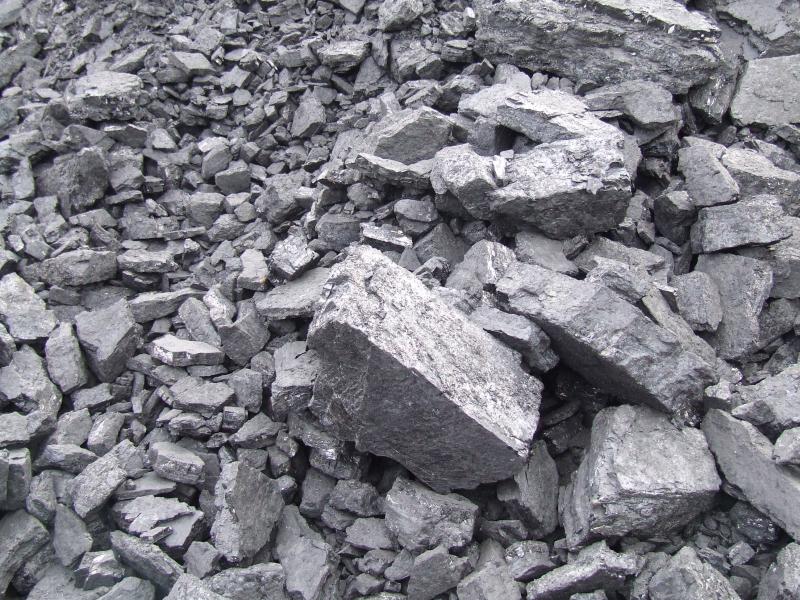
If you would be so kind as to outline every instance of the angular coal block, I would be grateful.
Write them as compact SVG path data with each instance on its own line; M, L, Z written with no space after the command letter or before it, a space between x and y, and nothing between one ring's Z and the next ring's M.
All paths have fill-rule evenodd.
M631 402L646 404L687 420L696 418L704 388L716 381L713 369L697 355L684 349L675 335L650 321L643 313L604 286L582 282L538 266L518 263L511 266L497 285L498 294L507 310L530 318L550 336L553 348L563 362L595 384L611 393Z
M701 432L689 427L678 429L667 416L648 408L626 405L601 411L594 420L589 449L566 492L561 514L569 546L577 546L604 536L636 535L645 538L674 531L711 506L721 483L717 475L713 457Z
M321 369L316 381L313 408L340 438L354 440L360 448L398 460L434 489L467 488L512 476L524 463L538 419L541 383L521 370L518 356L438 299L418 279L374 250L363 246L355 248L344 261L331 270L328 292L309 329L309 345L320 355Z

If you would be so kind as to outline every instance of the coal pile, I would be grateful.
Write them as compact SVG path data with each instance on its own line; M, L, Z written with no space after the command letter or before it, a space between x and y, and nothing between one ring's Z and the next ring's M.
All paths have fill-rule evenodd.
M788 0L0 0L0 598L40 600L785 600L800 598L800 7Z

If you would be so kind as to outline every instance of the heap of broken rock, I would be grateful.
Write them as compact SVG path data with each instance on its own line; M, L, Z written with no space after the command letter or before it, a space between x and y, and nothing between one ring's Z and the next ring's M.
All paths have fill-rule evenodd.
M619 600L800 599L800 24L797 3L754 0L319 0L160 0L1 0L0 16L0 596L33 600Z

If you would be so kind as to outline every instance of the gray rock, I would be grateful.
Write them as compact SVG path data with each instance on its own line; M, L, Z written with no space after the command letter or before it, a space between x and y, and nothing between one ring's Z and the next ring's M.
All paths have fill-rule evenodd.
M111 251L100 251L85 249L65 252L53 258L49 258L41 262L33 264L26 268L22 273L51 285L64 286L81 286L99 282L114 278L117 272L116 254Z
M739 186L720 160L724 147L717 148L706 144L693 144L678 151L678 169L684 175L686 189L694 206L703 207L730 203L739 198Z
M105 121L114 119L128 120L134 117L138 97L143 89L143 83L140 77L132 74L109 71L97 71L77 79L66 94L66 101L69 112L77 118L88 119L94 121Z
M481 240L475 244L465 253L462 261L457 264L448 278L446 283L447 287L466 290L472 292L478 292L493 287L502 277L509 265L516 262L514 252L500 243Z
M537 265L567 275L576 276L580 273L578 267L564 255L562 241L553 240L537 232L522 231L516 235L514 252L518 260L525 263Z
M74 154L68 154L57 157L51 166L39 172L37 179L37 192L43 196L56 195L66 216L74 212L79 213L91 207L99 200L103 198L109 185L109 173L104 154L98 147L87 147Z
M548 236L557 239L564 239L583 234L590 234L613 229L623 219L631 193L631 179L624 165L622 137L578 138L542 144L525 153L516 155L508 163L506 174L507 185L491 193L491 208L494 213L522 221L535 227Z
M439 546L421 554L415 558L410 574L407 590L408 600L430 600L456 586L461 578L469 571L469 559L450 555L445 547Z
M551 72L579 83L615 83L632 79L653 81L674 93L686 93L690 87L705 82L714 72L722 57L716 43L720 33L711 20L700 13L690 12L677 2L667 4L645 1L623 8L613 1L599 0L586 5L563 0L550 0L546 2L504 2L498 5L487 1L477 3L478 25L476 51L493 62L508 62L535 71ZM558 22L564 25L553 30L552 22Z
M589 449L566 492L561 515L568 544L573 547L592 541L602 536L619 536L632 535L646 538L675 531L712 505L721 483L717 475L714 460L700 431L690 428L678 429L667 416L647 408L627 405L602 410L594 421Z
M426 200L416 200L407 198L403 198L394 203L394 212L400 228L405 234L415 237L427 233L436 223L439 219L439 215L434 203ZM371 243L375 247L382 250L385 249ZM364 231L368 227L362 227L362 236ZM404 244L404 248L410 245Z
M512 348L520 352L529 366L539 373L544 373L555 367L559 359L550 346L550 339L541 328L528 318L504 312L489 306L480 306L468 316L470 320Z
M276 376L271 388L271 400L272 408L276 418L281 417L292 411L301 411L309 407L320 366L317 351L308 348L307 343L303 341L296 341L286 343L274 352Z
M328 44L317 51L318 56L323 65L330 67L335 73L344 73L351 70L360 64L368 55L370 50L370 46L369 42L360 40L338 40Z
M529 529L533 538L542 539L554 531L558 524L557 506L558 502L558 471L555 463L548 453L546 445L542 440L533 445L528 463L513 479L500 483L497 488L497 498L505 504L511 517L522 521Z
M431 174L431 185L438 194L452 193L469 214L477 219L491 219L490 193L497 189L494 173L492 159L476 153L468 143L445 147L436 153Z
M97 513L125 480L127 476L120 456L135 449L130 441L126 440L119 444L110 452L94 461L69 483L69 494L72 499L72 507L81 518L86 518Z
M256 307L261 315L269 319L287 319L312 317L316 306L319 302L329 274L329 269L320 267L311 270L301 276L296 280L278 286L256 300Z
M374 518L357 518L352 524L346 528L346 534L345 541L354 547L365 550L388 549L393 549L395 545L390 532L385 523L384 519Z
M132 271L138 273L166 273L178 269L178 265L174 259L174 253L168 249L154 250L136 248L127 250L117 256L118 267L122 270Z
M166 479L180 483L196 485L202 480L204 469L204 462L200 457L186 448L170 442L158 442L151 445L148 451L148 457L152 467L156 474Z
M427 107L415 109L406 109L390 114L378 122L365 141L365 152L381 158L395 161L408 165L433 158L436 153L448 143L452 124L449 119L437 111Z
M494 599L517 600L521 599L519 587L509 573L508 569L504 566L489 564L472 573L463 579L457 586L457 592L459 600L490 600Z
M76 586L75 579L72 571L59 565L52 564L43 570L37 577L41 577L26 598L33 600L95 600L103 594L104 589L88 590L82 590Z
M733 119L741 125L753 124L767 126L781 125L800 122L800 76L798 72L800 65L800 53L789 56L779 56L757 59L748 61L730 108Z
M772 459L773 447L769 440L751 424L740 420L718 409L711 409L706 416L701 426L726 482L735 489L738 497L746 499L796 539L800 538L800 521L796 512L792 508L800 499L800 479L792 468L776 464Z
M626 577L638 572L636 557L625 554L619 554L609 549L605 541L600 541L581 550L574 561L546 573L527 586L527 600L560 600L570 598L572 594L602 589L609 591L620 589L624 584Z
M218 564L222 556L213 545L207 542L200 542L196 541L191 543L184 556L184 561L187 573L203 578L217 571Z
M200 300L196 298L189 298L182 303L178 309L178 315L189 333L194 340L202 342L218 348L221 346L221 341L212 321L209 311L205 304Z
M768 195L760 195L743 199L733 204L704 208L699 211L697 220L691 229L692 250L696 253L710 253L742 246L771 244L791 236L793 230L783 221L784 213L779 199Z
M341 439L355 440L360 448L398 460L435 489L474 487L482 481L494 481L512 475L524 462L536 424L540 382L522 373L514 354L438 299L415 277L376 251L362 246L353 250L345 261L331 270L331 286L309 330L309 346L319 353L322 367L314 389L314 409ZM419 400L411 405L394 397L400 388ZM370 373L369 386L364 386L366 371Z
M126 577L112 586L108 592L101 596L99 600L127 600L135 598L138 600L154 600L155 596L155 588L150 582L134 577Z
M0 280L0 318L5 324L10 334L19 342L31 342L41 338L46 338L56 325L56 318L53 312L46 309L45 303L36 294L33 288L15 273L10 273Z
M777 439L773 451L773 457L776 462L780 464L788 464L800 466L800 427L795 427L782 432Z
M326 123L326 116L324 107L315 94L307 94L300 103L294 114L293 120L291 126L291 133L293 137L309 137L319 132Z
M329 212L322 216L316 223L317 243L324 249L339 252L345 248L350 244L359 240L361 233L360 220L355 216L342 213L333 213Z
M175 582L165 600L226 600L225 596L218 594L210 589L208 585L193 575L187 574L182 574Z
M693 548L686 546L674 555L666 566L662 567L651 579L648 586L649 595L652 600L671 600L677 598L689 600L704 600L712 598L716 600L738 600L740 597L725 577L714 567L701 561Z
M766 194L778 197L786 213L791 216L800 216L800 202L798 198L800 194L800 174L777 167L766 157L755 150L736 148L728 148L722 158L722 163L738 184L742 196L754 196L760 194Z
M215 495L215 505L218 511L210 533L215 545L225 558L232 562L238 562L253 557L267 543L280 516L284 503L277 483L260 472L240 462L234 462L224 466L216 486Z
M695 222L697 210L695 204L686 191L670 191L655 198L653 210L653 220L659 232L676 244L681 245L688 241L691 225Z
M768 377L754 385L738 387L741 403L733 411L734 416L750 421L772 434L776 435L784 430L800 425L800 416L797 412L798 402L800 398L800 365L794 365L787 368L776 375ZM744 415L758 415L757 423Z
M30 488L32 477L32 469L30 453L26 447L20 449L0 450L0 510L11 511L25 507Z
M592 267L587 273L584 281L605 286L612 290L629 302L635 304L643 299L648 293L652 287L651 277L642 268L627 265L623 262L598 256L591 260Z
M678 312L695 331L716 331L723 316L722 302L716 285L707 273L700 271L694 271L684 275L676 276L670 281L674 288Z
M21 412L26 413L28 433L33 437L45 435L53 430L62 401L61 394L48 377L42 359L30 346L22 346L19 350L13 353L11 361L7 366L0 368L0 400L14 404Z
M401 30L412 23L423 14L425 8L424 3L420 0L383 0L378 10L378 24L379 28L385 31L390 31Z
M596 267L598 258L610 259L621 262L631 268L643 270L656 281L665 281L665 259L656 253L633 247L629 247L619 242L603 237L596 237L574 260L576 265L585 273Z
M268 260L271 270L271 277L288 280L296 279L302 274L310 269L319 257L318 253L310 249L306 240L298 235L289 235L288 237L277 243Z
M88 531L85 523L71 510L60 504L56 508L52 543L57 558L63 566L68 567L74 564L83 554L91 549L93 542L92 536Z
M22 510L5 514L0 521L0 591L4 596L8 586L17 570L43 546L49 540L49 535L46 529L38 520Z
M507 310L529 317L549 335L554 349L564 363L600 387L631 402L648 404L684 419L692 419L700 403L703 390L714 382L715 377L711 367L695 354L686 351L674 335L650 321L636 308L603 286L578 281L537 266L519 263L510 268L497 286L498 294Z
M433 258L437 257L445 259L450 266L456 265L463 260L466 250L463 240L455 237L452 231L447 224L441 223L433 228L431 231L417 241L413 249L420 262L424 263Z
M45 345L45 353L48 373L55 384L57 384L63 393L68 393L85 385L88 381L89 374L85 364L78 340L74 333L72 325L63 321L49 336Z
M58 468L70 473L77 474L84 470L87 466L96 460L97 456L92 452L73 444L49 444L43 450L36 460L35 466L40 469L53 468Z
M233 389L221 382L213 382L205 381L197 377L183 377L170 388L173 398L173 408L195 412L207 418L213 417L217 413L225 406L232 403L234 395Z
M721 298L723 317L715 332L709 336L708 340L722 359L741 359L756 350L760 336L759 315L772 287L772 271L768 264L762 261L730 254L703 254L698 258L696 270L707 274L717 286Z
M235 321L218 325L218 330L224 352L231 360L240 365L244 365L255 355L262 350L269 339L270 335L262 317L258 313L253 300L246 300L238 304L238 313Z
M231 600L288 600L284 588L286 577L283 569L279 563L261 563L245 568L229 568L209 578L205 582L211 590Z
M528 582L533 580L558 566L550 559L550 551L546 542L534 541L522 541L511 544L505 551L505 560L510 576L517 581Z
M140 341L141 328L135 321L127 301L122 299L105 308L80 313L75 318L77 337L85 352L90 367L100 380L106 382L114 381L125 369L127 361L133 356Z
M104 455L116 445L119 434L125 422L125 415L115 412L106 412L106 413L98 415L87 438L87 446L89 450L100 456Z
M164 592L171 590L176 581L184 574L181 566L155 545L119 531L112 531L110 535L111 546L115 554L120 560L143 578L150 581Z
M800 546L796 543L790 543L779 552L777 557L763 576L759 585L757 600L788 599L800 595Z
M27 429L27 421L26 416L16 412L4 413L0 419L0 448L15 446L26 445L30 440L30 435Z
M182 367L196 365L217 365L222 363L224 359L224 353L218 348L204 342L180 339L173 335L168 334L153 341L149 346L150 352L153 357L170 366L177 367Z
M464 547L471 541L479 508L467 499L457 494L439 494L418 483L398 477L385 499L386 525L396 537L400 545L414 553L441 545L448 549L458 550Z
M600 87L591 91L584 96L583 100L592 111L611 112L619 112L630 118L638 127L657 132L661 132L670 126L678 124L682 121L681 111L673 102L673 97L671 93L656 83L645 80L631 80Z
M800 219L793 217L784 217L784 222L788 225L792 232L791 236L768 247L746 248L739 249L737 253L753 258L763 260L769 263L773 271L773 285L769 296L776 298L800 298Z
M135 321L138 323L143 323L171 315L189 298L196 298L202 296L202 292L190 289L182 289L180 290L165 292L146 292L138 295L129 301L129 305Z
M288 505L282 512L279 522L274 551L284 569L286 576L286 589L290 597L302 600L326 600L333 596L338 578L337 570L338 558L330 545L325 542L320 534L310 528L295 506Z

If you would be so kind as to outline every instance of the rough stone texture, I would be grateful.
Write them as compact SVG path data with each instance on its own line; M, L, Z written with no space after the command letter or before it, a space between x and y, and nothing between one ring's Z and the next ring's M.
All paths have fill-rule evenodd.
M696 253L710 253L742 246L773 244L792 235L792 230L784 220L784 212L779 199L766 194L742 199L735 204L705 208L698 211L697 220L691 229L692 250Z
M598 589L613 590L621 588L626 577L637 571L636 559L632 555L619 554L609 549L605 540L583 549L572 562L551 571L538 578L527 586L527 600L566 600L576 593L587 592Z
M415 558L410 574L407 591L409 600L430 600L456 586L459 581L466 573L469 567L468 559L450 555L444 547L439 546L421 554Z
M10 334L17 340L23 342L30 342L46 337L56 325L56 319L52 311L47 310L45 304L35 293L32 287L15 273L11 273L0 279L0 318L5 324Z
M225 596L220 595L213 591L203 582L195 576L188 574L182 574L175 582L165 600L225 600Z
M132 569L143 578L150 581L165 592L170 590L183 573L182 567L155 545L119 531L113 531L110 535L111 546L118 559Z
M62 322L49 336L45 345L45 354L47 361L47 370L53 382L57 384L63 393L68 393L82 386L88 382L89 374L85 364L78 340L71 324Z
M422 283L372 249L359 247L331 271L329 291L309 330L309 345L319 353L323 365L314 390L316 410L341 438L355 440L360 448L396 459L435 489L466 488L511 476L524 462L538 418L538 406L541 383L521 372L515 355L429 292ZM402 398L395 393L402 388Z
M493 170L492 159L478 154L473 150L469 144L462 144L443 148L435 154L431 176L431 185L438 194L449 192L454 195L469 214L478 219L487 219L491 217L491 211L489 194L497 188Z
M498 485L497 492L498 499L505 503L511 516L524 522L534 538L541 539L554 531L558 524L557 506L558 502L558 471L555 463L548 453L546 445L542 440L533 445L528 463L513 479Z
M754 424L763 428L770 433L776 435L785 430L800 425L800 414L798 414L798 405L800 405L800 365L793 365L773 376L767 377L753 386L742 386L738 388L742 404L736 407L734 414L749 414L758 415L758 420Z
M717 329L708 339L722 359L738 359L746 356L755 350L760 336L759 315L772 287L772 271L768 264L762 261L730 254L721 254L702 255L698 258L696 270L705 273L713 280L719 291L722 304L722 319Z
M677 429L665 415L647 408L628 405L601 411L594 420L589 450L567 490L561 510L568 544L575 547L602 536L636 535L646 537L674 531L711 506L721 483L717 475L714 461L701 432L692 428Z
M105 308L81 313L76 316L76 334L81 345L84 349L89 366L101 381L111 382L124 370L128 359L133 355L139 343L141 328L135 321L127 301L121 300Z
M286 578L283 567L276 563L262 563L244 568L229 568L209 578L205 582L211 590L226 597L230 600L287 600L284 588Z
M322 295L324 285L327 281L330 269L319 267L305 273L295 280L276 287L268 292L256 301L256 307L260 315L270 319L285 319L307 317L313 316L315 308Z
M678 153L678 169L684 175L686 188L692 203L696 206L701 207L711 206L719 204L727 204L736 200L739 194L739 185L727 170L720 160L721 154L725 150L723 146L717 150L702 144L682 148Z
M622 138L598 138L582 137L539 145L525 153L517 155L509 161L506 174L508 184L491 193L491 209L495 213L530 224L554 239L565 239L581 234L590 234L612 229L623 219L631 191L630 177L624 165Z
M593 0L587 3L570 0L549 0L542 2L527 0L507 0L499 4L484 1L477 3L478 29L476 36L478 53L495 62L508 62L531 69L557 73L580 83L610 83L633 79L642 79L656 82L674 93L685 93L690 87L703 82L714 72L721 57L716 42L720 32L711 21L699 13L689 11L677 1L661 2L644 0L628 3L617 0Z
M224 359L224 353L218 348L204 342L187 340L183 340L172 335L167 335L153 341L150 347L153 356L164 363L174 367L183 367L193 365L214 365L222 363Z
M385 498L386 524L401 546L415 553L441 545L448 549L459 549L464 547L472 537L478 510L477 506L462 496L455 494L438 494L417 483L399 477Z
M22 510L5 514L0 521L0 592L5 597L6 590L17 569L22 565L44 544L48 541L49 535L46 529L38 520Z
M763 577L759 585L757 600L786 600L796 597L800 597L800 545L791 542L780 551L774 563L769 568Z
M800 499L800 477L789 467L778 465L772 459L773 447L769 440L751 424L740 420L718 409L712 409L705 416L702 427L712 452L726 481L737 490L740 495L769 517L796 539L800 539L800 519L793 508Z
M391 114L378 123L366 141L365 153L409 165L421 161L433 158L437 151L446 145L450 135L451 123L444 115L428 107L416 109L407 109Z
M215 504L218 512L211 530L211 535L218 550L231 562L238 562L252 557L267 543L280 516L284 503L277 485L274 480L240 462L234 462L224 466L215 490Z
M672 278L672 283L676 291L676 302L679 313L695 331L715 331L719 325L723 316L721 298L716 285L709 275L701 271L696 271Z
M498 293L508 310L531 318L550 336L553 347L566 364L595 384L628 401L648 404L684 419L694 418L705 387L714 382L714 372L700 357L683 349L675 336L646 318L639 310L603 286L581 282L534 265L519 264L511 266L497 286Z
M701 561L692 547L684 547L672 557L667 565L660 569L651 579L648 586L649 595L652 600L672 600L678 598L688 600L738 600L740 597L725 577L714 567Z
M458 584L457 591L459 600L485 600L502 598L506 600L520 600L521 596L519 588L510 575L508 568L491 564L471 573Z
M117 269L116 253L109 251L102 251L84 249L65 252L55 257L31 265L28 272L32 277L53 285L59 285L80 286L112 279L116 275Z
M740 79L737 92L731 104L731 115L735 121L744 125L755 124L765 126L779 125L800 122L800 54L759 59L749 61Z
M791 216L800 216L800 202L798 198L800 194L800 174L778 167L762 154L754 150L739 148L731 148L726 150L722 158L722 163L737 183L742 196L754 196L760 194L767 194L775 196L779 199L786 213Z

